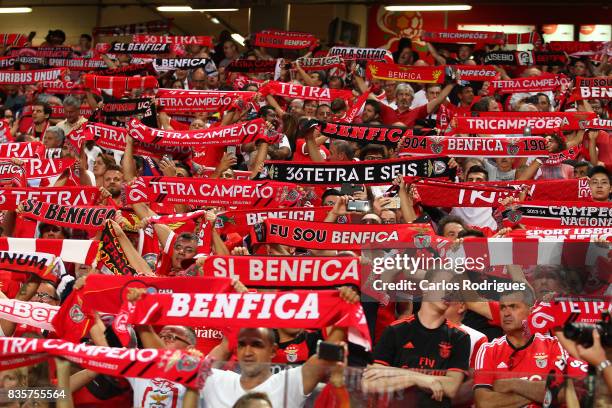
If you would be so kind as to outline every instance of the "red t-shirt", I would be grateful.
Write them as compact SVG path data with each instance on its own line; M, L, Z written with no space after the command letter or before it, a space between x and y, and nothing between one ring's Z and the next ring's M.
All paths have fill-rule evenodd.
M309 156L305 139L298 139L296 142L296 148L293 154L293 161L312 161L311 157ZM323 146L320 146L319 149L324 159L327 159L330 155L330 151Z

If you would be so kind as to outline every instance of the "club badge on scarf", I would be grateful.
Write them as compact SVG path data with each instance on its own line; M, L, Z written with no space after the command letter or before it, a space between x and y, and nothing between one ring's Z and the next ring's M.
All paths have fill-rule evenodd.
M6 162L0 161L0 186L13 187L22 187L27 185L27 181L26 172L22 165L17 165L11 162Z

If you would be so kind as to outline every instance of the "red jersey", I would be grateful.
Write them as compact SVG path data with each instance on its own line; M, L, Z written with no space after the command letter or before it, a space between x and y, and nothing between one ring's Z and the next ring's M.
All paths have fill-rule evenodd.
M496 339L481 346L476 356L475 365L474 388L482 387L492 389L496 380L506 378L518 378L533 381L545 381L550 371L553 370L560 375L564 373L567 363L567 354L554 337L547 335L536 333L523 347L517 347L511 344L506 336ZM532 403L528 407L540 407L540 404Z
M417 120L422 119L426 117L428 113L427 109L427 105L423 105L414 109L405 111L401 113L384 104L380 104L381 110L380 116L383 123L387 125L391 125L397 122L401 122L410 128L414 127Z

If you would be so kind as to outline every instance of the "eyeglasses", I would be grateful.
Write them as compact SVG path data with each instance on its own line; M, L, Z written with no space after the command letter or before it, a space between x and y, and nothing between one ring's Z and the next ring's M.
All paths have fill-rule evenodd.
M394 224L397 222L393 219L382 219L382 224Z
M194 254L196 253L196 249L191 247L184 247L180 245L175 245L174 247L175 251L180 252L182 252L186 254Z
M59 298L57 297L55 297L47 293L43 292L38 292L33 296L42 300L48 299L53 300L59 300Z
M171 342L175 342L179 340L187 344L191 344L190 342L173 333L160 333L159 338L163 341Z

